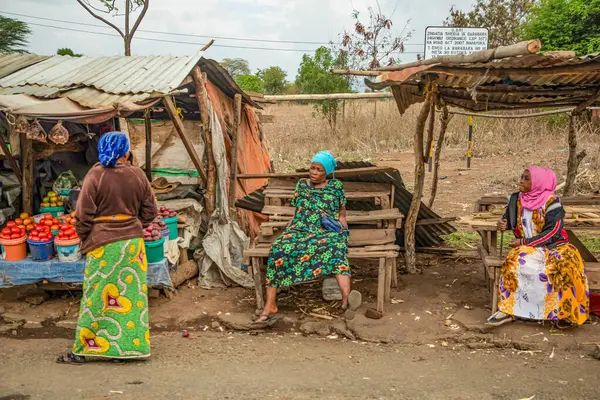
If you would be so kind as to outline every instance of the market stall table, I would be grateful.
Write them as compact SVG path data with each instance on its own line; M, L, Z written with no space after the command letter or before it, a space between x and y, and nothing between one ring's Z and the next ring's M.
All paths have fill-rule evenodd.
M0 260L0 289L16 286L34 284L47 281L47 282L63 284L83 284L85 265L85 258L75 262L62 262L56 259L44 262L34 262L30 257L22 261L11 262ZM173 289L172 283L169 273L169 266L166 258L159 262L148 264L147 278L149 286L158 289Z

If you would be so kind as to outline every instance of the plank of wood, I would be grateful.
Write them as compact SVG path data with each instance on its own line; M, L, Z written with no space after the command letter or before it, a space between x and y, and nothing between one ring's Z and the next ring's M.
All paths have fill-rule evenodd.
M345 192L381 192L390 193L393 185L385 183L367 182L361 182L343 181L343 185ZM282 190L295 190L297 180L293 179L281 179L273 178L268 180L267 189Z
M600 291L600 263L585 262L586 276L587 274L589 288L594 291Z
M295 215L295 208L293 207L277 206L265 206L262 211L262 214L269 215L274 215L291 216Z
M364 249L366 251L386 251L390 250L394 251L398 251L400 250L400 246L393 244L389 245L385 245L371 246L365 246Z
M352 259L384 258L394 258L398 256L398 252L392 251L365 251L364 248L349 248L348 253L348 257ZM268 247L256 247L247 249L243 252L244 257L268 257L270 253L270 246Z
M385 280L386 270L386 258L379 258L378 282L377 303L377 311L383 314L384 310L385 285L386 284Z
M233 108L234 119L232 129L232 141L230 171L229 194L228 200L230 211L230 218L233 220L237 220L237 211L235 205L237 186L238 160L238 154L239 152L238 147L239 139L241 132L240 128L242 119L242 96L239 94L235 94L234 99L234 110Z
M348 177L367 176L394 172L396 169L389 167L364 167L366 168L345 169L341 169L335 172L337 178ZM298 172L294 173L276 173L254 174L240 174L237 179L257 179L280 178L299 178L308 177L308 172Z
M395 243L396 239L396 229L350 229L350 246L382 245Z
M579 239L575 233L571 230L566 230L569 237L569 242L576 247L579 251L585 263L586 262L599 262L596 258Z
M442 224L454 221L458 218L455 217L448 217L446 218L423 219L419 220L416 222L416 226L433 225L438 224Z
M349 191L345 191L346 198L351 199L358 199L379 198L383 197L388 198L390 193L383 192ZM263 193L266 197L271 198L292 199L295 195L293 191L288 191L269 189L265 189Z

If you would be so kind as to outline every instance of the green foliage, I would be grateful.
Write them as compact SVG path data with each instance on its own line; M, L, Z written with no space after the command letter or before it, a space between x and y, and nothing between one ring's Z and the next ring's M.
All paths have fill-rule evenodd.
M458 231L448 235L443 235L442 238L444 240L445 244L457 250L472 250L476 249L478 244L481 243L481 237L478 233L461 231ZM497 243L497 248L503 242L503 249L509 249L509 243L514 239L514 235L511 231L504 232L504 238L502 241L500 233L498 234Z
M534 8L522 27L522 37L528 39L541 39L544 51L570 50L574 51L579 55L585 55L600 51L600 0L541 0Z
M26 52L26 47L28 43L28 37L32 32L26 23L15 19L5 17L0 15L0 52Z
M258 77L254 75L239 75L234 77L234 81L239 85L242 90L249 92L264 93L264 82Z
M251 75L251 71L247 60L239 58L224 58L220 63L221 66L227 70L230 75L234 78L240 75Z
M84 56L82 55L84 54L75 53L69 48L59 48L57 51L57 55L65 56L78 57Z
M264 83L264 88L265 94L270 95L278 95L284 93L286 89L289 84L286 79L287 74L284 70L277 66L272 66L262 70L258 70L256 76L260 78Z
M489 32L489 44L492 48L500 46L510 45L516 43L521 40L520 35L520 28L525 19L535 4L537 0L477 0L471 11L467 12L451 7L449 16L444 23L444 25L454 27L481 27L488 28Z
M312 57L306 54L303 57L298 72L295 83L301 94L317 94L340 93L346 93L351 91L350 82L346 77L335 75L329 71L333 68L339 67L341 61L333 56L331 50L325 47L320 47L315 51L315 55ZM314 104L315 111L326 119L333 130L336 125L337 117L339 110L339 104L335 101L319 101Z
M117 0L97 0L96 2L99 6L95 6L93 0L83 0L86 4L98 11L105 12L114 15L125 14L125 5L128 4L124 1L122 7ZM129 8L130 12L135 12L139 7L144 6L145 0L133 0L129 2ZM101 6L104 10L100 9Z

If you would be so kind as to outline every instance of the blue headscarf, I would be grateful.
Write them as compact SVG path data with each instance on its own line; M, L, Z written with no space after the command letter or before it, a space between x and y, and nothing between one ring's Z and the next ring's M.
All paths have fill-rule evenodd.
M98 145L99 161L106 168L115 167L118 159L124 157L130 149L130 143L126 134L122 132L108 132L100 137Z
M327 175L333 173L337 165L337 163L333 155L326 151L321 151L316 154L312 160L313 163L318 163L322 165Z

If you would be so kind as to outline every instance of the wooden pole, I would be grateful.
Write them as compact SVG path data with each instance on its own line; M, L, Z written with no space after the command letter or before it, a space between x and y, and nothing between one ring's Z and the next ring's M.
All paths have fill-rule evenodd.
M377 100L375 100L374 103L374 121L377 117Z
M563 193L563 197L573 196L575 194L576 188L575 184L578 168L582 160L587 154L585 150L581 151L578 155L577 150L577 134L575 124L575 113L569 116L568 138L569 150L569 154L567 164L567 175Z
M196 169L200 175L202 180L206 185L207 179L206 173L204 170L201 160L196 151L192 143L186 135L184 126L182 121L176 111L176 107L174 101L170 96L163 97L163 102L168 112L176 130L178 133Z
M404 235L405 243L405 258L407 271L412 274L418 273L416 262L416 254L415 233L417 220L422 198L425 174L425 170L423 160L423 139L425 127L432 105L431 98L432 95L430 91L427 100L421 110L417 120L416 129L414 139L415 165L415 179L414 190L410 207L405 223Z
M151 121L151 108L146 109L144 114L145 130L146 141L145 146L145 167L146 175L149 181L152 181L152 135L151 128L152 130Z
M204 135L208 165L208 169L206 191L206 206L208 215L211 216L215 210L216 176L215 163L212 145L212 136L210 123L209 104L209 100L204 78L202 72L198 66L194 66L191 74L194 82L196 98L199 106L201 120L204 130Z
M33 193L34 171L33 145L31 140L27 139L25 135L21 135L20 139L21 141L21 167L23 180L22 187L22 210L28 214L33 215Z
M470 169L471 167L471 162L473 151L473 115L469 116L468 125L469 123L468 132L467 154L467 168Z
M425 143L425 147L423 151L424 156L423 157L423 162L428 163L430 155L430 150L433 142L435 123L435 102L436 100L435 95L429 96L431 105L430 105L428 121L429 121L428 129L427 134L427 139Z
M449 124L450 119L450 115L448 109L445 104L443 108L442 114L440 130L435 150L434 159L434 165L432 181L432 187L429 202L428 204L430 208L433 206L437 192L438 183L439 177L439 170L441 154L447 128Z
M235 205L237 184L238 160L238 151L242 113L242 97L239 93L234 96L234 117L232 133L231 165L230 176L229 198L230 218L234 221L237 214Z
M345 123L346 104L346 100L344 98L342 101L342 122Z

